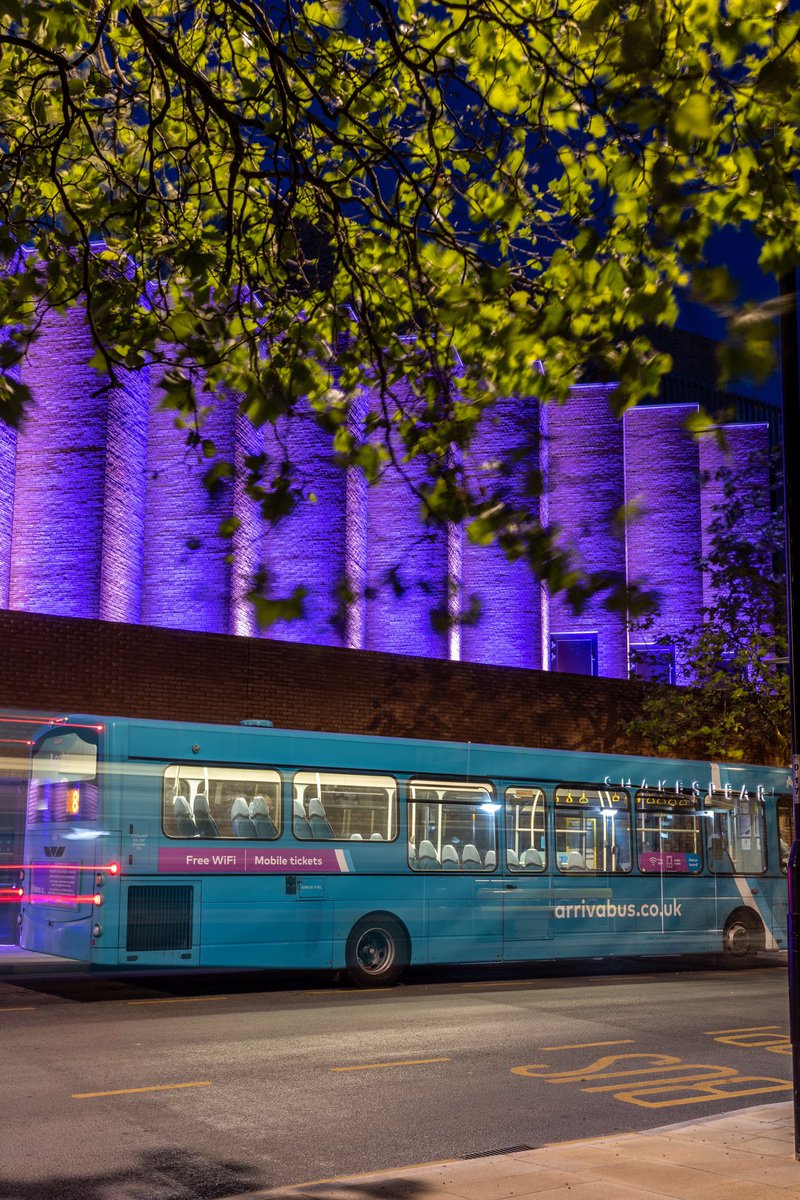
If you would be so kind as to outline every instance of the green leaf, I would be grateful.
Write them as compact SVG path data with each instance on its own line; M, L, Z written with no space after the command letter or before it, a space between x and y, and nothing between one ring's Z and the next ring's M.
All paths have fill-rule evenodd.
M673 121L675 132L681 137L703 139L711 139L713 132L713 109L709 97L705 93L695 92L686 97L676 110L674 114Z

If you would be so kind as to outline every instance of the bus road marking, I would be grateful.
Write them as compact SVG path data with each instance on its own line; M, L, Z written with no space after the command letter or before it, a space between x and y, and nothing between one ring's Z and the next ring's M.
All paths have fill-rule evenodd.
M769 1025L765 1026L744 1027L711 1031L705 1031L706 1035L711 1036L737 1034L752 1033L773 1030L777 1030L782 1027L778 1025Z
M622 1039L611 1041L600 1041L596 1042L554 1046L546 1046L540 1048L544 1051L556 1051L619 1045L633 1044L635 1039Z
M211 1086L211 1081L196 1081L189 1082L159 1085L154 1085L142 1087L72 1094L71 1098L78 1099L105 1097L130 1094L181 1089L206 1086Z
M187 997L129 1000L125 1003L129 1005L143 1005L166 1004L185 1003L202 1002L220 1000L229 1000L228 996L198 996L194 997Z
M395 1061L348 1066L330 1067L331 1072L347 1072L395 1067L417 1065L423 1065L447 1062L451 1060L448 1056L447 1057L433 1058L417 1060L399 1060Z
M736 1046L743 1048L764 1049L768 1052L779 1055L788 1055L792 1053L792 1048L789 1035L781 1031L781 1025L749 1027L719 1031L707 1031L707 1036L713 1036L715 1041L721 1044Z
M740 1074L736 1067L686 1062L674 1055L629 1052L603 1056L581 1066L557 1069L550 1064L537 1063L511 1068L513 1074L536 1079L552 1084L575 1084L585 1093L610 1093L615 1100L655 1109L687 1105L792 1090L792 1081L775 1077Z
M34 1011L35 1006L22 1006L18 1007L0 1007L0 1014L7 1012Z

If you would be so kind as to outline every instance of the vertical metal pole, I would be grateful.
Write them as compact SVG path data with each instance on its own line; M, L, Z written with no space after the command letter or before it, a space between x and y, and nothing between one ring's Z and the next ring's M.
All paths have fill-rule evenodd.
M787 594L787 618L789 647L793 800L793 839L788 868L788 889L789 1019L792 1054L795 1157L800 1161L800 840L800 794L798 790L798 778L800 770L800 563L800 472L800 392L798 386L798 338L796 296L796 272L792 271L780 279L780 293L785 302L780 324L783 464L786 534Z

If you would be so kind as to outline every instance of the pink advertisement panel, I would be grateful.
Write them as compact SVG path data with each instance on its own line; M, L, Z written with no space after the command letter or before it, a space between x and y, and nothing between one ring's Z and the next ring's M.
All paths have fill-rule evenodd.
M348 873L351 869L348 854L342 850L325 848L321 849L251 847L213 848L206 846L169 846L159 848L159 871L163 873L187 872L196 873Z
M639 862L640 870L648 872L662 872L697 873L701 868L701 860L699 854L689 853L670 853L648 852L640 855Z

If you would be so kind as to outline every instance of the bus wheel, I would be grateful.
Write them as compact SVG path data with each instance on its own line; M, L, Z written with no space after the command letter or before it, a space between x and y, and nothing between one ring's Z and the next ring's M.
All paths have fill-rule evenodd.
M394 982L408 963L408 941L406 933L398 921L387 915L378 914L373 917L365 917L354 926L348 938L346 949L346 968L350 980L358 986L381 986Z
M733 914L728 920L723 933L723 953L725 965L731 968L737 968L750 965L755 961L756 955L763 942L758 920L748 913L739 912Z

